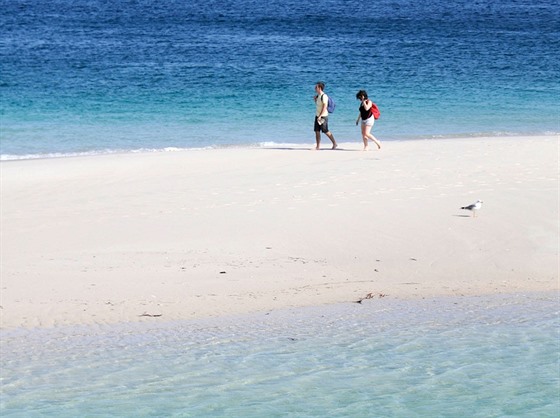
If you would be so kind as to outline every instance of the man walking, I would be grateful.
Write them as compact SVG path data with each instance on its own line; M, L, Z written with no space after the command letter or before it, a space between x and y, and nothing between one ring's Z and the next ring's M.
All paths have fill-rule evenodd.
M322 82L318 82L315 86L316 95L313 97L316 104L316 111L314 128L316 139L316 150L320 150L321 132L325 134L331 141L333 150L337 148L337 144L333 135L330 131L328 125L328 97L326 93L324 93L325 84Z

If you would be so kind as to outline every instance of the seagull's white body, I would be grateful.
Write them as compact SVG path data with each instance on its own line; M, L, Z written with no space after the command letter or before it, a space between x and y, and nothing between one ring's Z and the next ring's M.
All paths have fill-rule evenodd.
M467 206L464 206L460 208L464 210L469 210L473 213L473 217L476 216L476 212L481 209L483 201L479 200L476 201L476 202Z

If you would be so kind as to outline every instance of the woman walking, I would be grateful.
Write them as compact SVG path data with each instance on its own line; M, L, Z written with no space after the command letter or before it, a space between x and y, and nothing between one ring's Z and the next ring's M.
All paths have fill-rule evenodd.
M362 137L364 144L364 151L368 150L368 140L373 141L377 146L379 150L382 147L379 141L371 133L374 123L375 119L373 115L372 110L373 104L368 98L367 92L365 90L361 90L356 94L356 98L362 102L359 108L359 115L357 120L356 125L362 120L361 129Z

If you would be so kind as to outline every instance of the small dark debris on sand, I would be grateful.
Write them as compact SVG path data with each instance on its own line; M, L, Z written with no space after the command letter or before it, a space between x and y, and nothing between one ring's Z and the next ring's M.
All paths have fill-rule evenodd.
M146 313L146 312L138 316L143 317L160 317L163 315L161 314L154 314Z
M365 296L365 297L358 300L355 302L361 304L363 300L372 299L377 296L379 298L383 298L387 296L387 294L379 293L375 294L371 292Z

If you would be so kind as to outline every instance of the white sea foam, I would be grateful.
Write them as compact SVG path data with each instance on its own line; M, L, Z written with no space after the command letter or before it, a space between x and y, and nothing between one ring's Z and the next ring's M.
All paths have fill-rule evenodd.
M23 154L0 154L0 161L28 160L35 159L63 158L89 156L132 153L151 153L192 151L229 148L242 148L295 149L308 149L314 146L314 141L304 142L285 142L264 141L255 143L248 143L242 142L238 143L190 147L137 148L135 149L107 149L77 152L62 152ZM490 132L488 133L462 134L450 135L404 136L399 138L387 139L383 139L390 141L407 141L439 139L443 140L450 139L479 138L490 138L543 136L559 136L560 132L551 132L527 134L523 134L511 132ZM339 145L346 146L355 146L359 141L354 142L340 142ZM325 143L327 148L330 143Z

